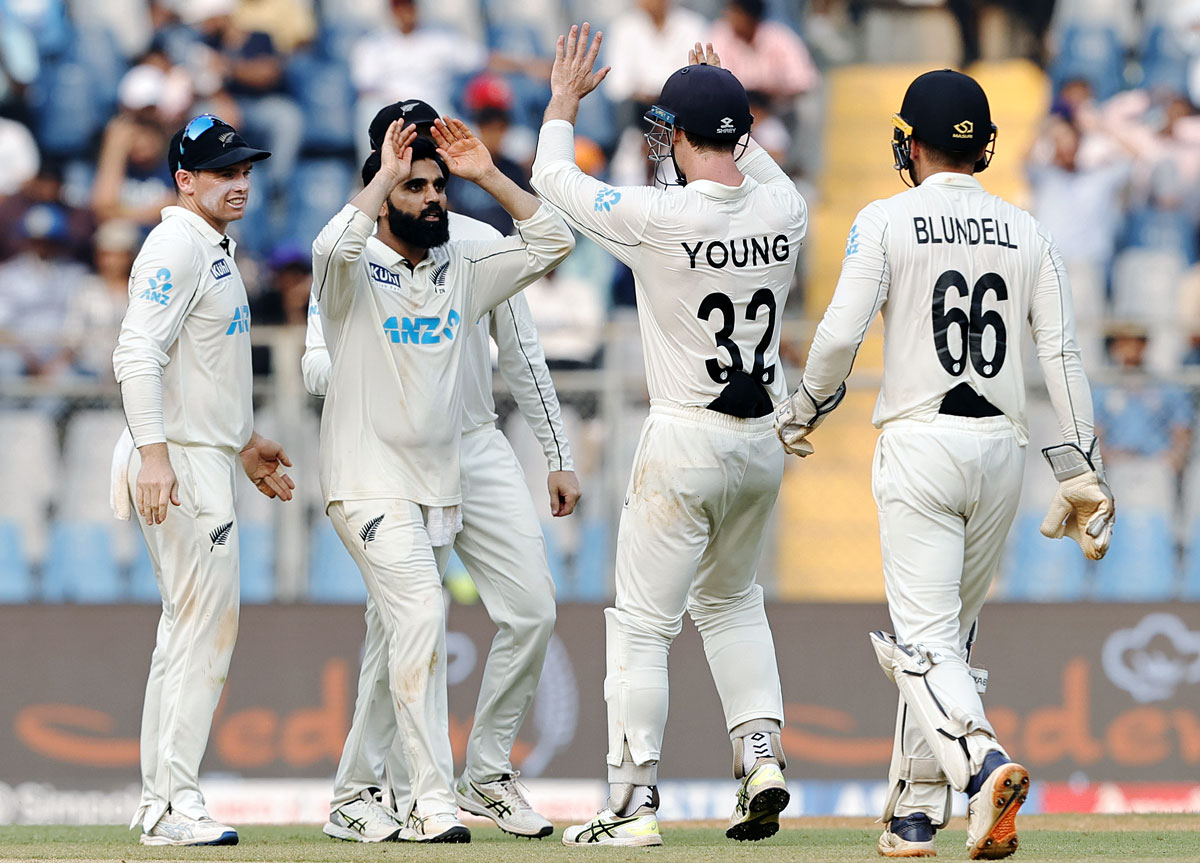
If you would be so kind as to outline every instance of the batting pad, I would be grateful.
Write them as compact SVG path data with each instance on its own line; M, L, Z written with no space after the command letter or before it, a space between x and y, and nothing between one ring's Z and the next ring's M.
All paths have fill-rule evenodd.
M994 731L986 719L975 683L965 662L959 657L928 650L919 645L907 646L899 644L892 635L877 630L869 635L884 673L895 682L909 710L910 718L915 719L944 774L955 789L964 790L973 772L979 768L987 752L999 748Z

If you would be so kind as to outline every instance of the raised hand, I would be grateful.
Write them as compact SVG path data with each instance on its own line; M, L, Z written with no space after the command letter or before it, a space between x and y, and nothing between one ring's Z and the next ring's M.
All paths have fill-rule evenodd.
M440 155L453 175L478 183L496 169L490 153L486 147L461 120L447 116L436 120L432 129L432 134Z
M380 172L385 174L393 181L393 186L407 179L411 172L412 151L410 146L417 135L416 125L405 125L398 119L389 125L380 149L381 167Z
M608 73L611 67L605 66L597 72L593 71L603 38L603 31L597 31L589 46L590 24L586 21L581 26L573 24L567 36L557 38L556 53L550 80L552 97L563 96L579 100L595 89Z
M721 69L721 64L719 56L713 46L712 42L701 44L700 42L696 42L693 48L689 49L688 60L689 65L707 64Z

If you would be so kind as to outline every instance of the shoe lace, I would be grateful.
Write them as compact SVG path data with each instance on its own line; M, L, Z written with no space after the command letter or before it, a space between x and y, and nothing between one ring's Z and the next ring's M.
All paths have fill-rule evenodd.
M519 773L503 774L497 782L510 802L514 804L516 808L525 809L533 809L526 796L528 788L518 781Z

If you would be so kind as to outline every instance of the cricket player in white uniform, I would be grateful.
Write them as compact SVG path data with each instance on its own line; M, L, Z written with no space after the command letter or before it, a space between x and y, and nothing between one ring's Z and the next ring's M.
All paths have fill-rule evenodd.
M321 480L328 515L361 571L387 638L391 697L412 798L399 839L441 842L469 842L469 831L458 821L448 737L445 677L445 618L440 572L461 522L459 453L461 428L463 333L487 312L559 263L573 248L573 236L561 218L496 170L486 149L459 121L440 122L436 134L441 149L395 120L381 143L379 169L359 194L325 228L314 243L314 285L332 365L322 419ZM518 235L494 242L448 242L444 187L449 172L479 184L499 201L517 222Z
M896 169L907 173L916 187L863 208L851 229L837 290L816 332L800 386L778 410L779 435L788 451L803 456L813 452L806 436L841 400L856 352L876 312L884 316L884 377L873 420L881 430L873 466L873 491L878 508L886 594L895 634L871 633L880 664L901 693L880 853L893 857L934 856L934 832L949 821L951 787L969 794L967 843L971 859L1008 857L1017 847L1015 816L1028 791L1028 772L1007 758L979 699L988 675L967 665L978 617L1018 504L1027 435L1021 333L1029 324L1064 442L1043 450L1060 484L1041 532L1049 536L1072 536L1092 560L1104 556L1114 513L1093 434L1092 401L1076 343L1072 299L1059 253L1049 235L1028 213L985 191L974 176L990 161L995 135L986 94L972 78L946 69L919 76L910 86L895 121Z
M460 338L468 339L462 366L463 425L461 454L463 527L453 543L498 631L486 660L463 773L454 789L462 809L492 818L500 828L517 835L539 838L552 833L552 823L534 811L522 794L511 759L512 746L535 694L555 620L554 586L547 562L541 528L515 455L505 436L496 429L488 337L496 341L500 371L547 457L551 513L557 517L570 515L580 495L556 394L524 295L518 293L498 306ZM376 606L368 600L365 643L355 712L336 776L326 835L350 841L389 841L398 838L402 824L380 800L385 760L397 809L407 811L408 784L399 750L393 748L397 728L387 680L386 641ZM311 306L302 365L306 386L312 395L324 396L329 381L330 363L318 310ZM425 102L410 100L382 109L371 124L373 149L392 120L401 118L417 126L419 135L429 135L438 114ZM448 213L450 236L458 241L496 241L503 236L490 225L455 213Z
M639 443L617 535L615 608L606 609L609 801L592 821L564 831L565 845L656 845L662 842L657 820L657 771L668 707L667 653L687 611L700 631L734 750L734 776L742 780L727 836L753 841L773 835L788 799L780 745L783 705L773 641L756 576L757 563L782 476L783 462L772 428L773 404L785 397L777 318L790 288L807 221L806 204L784 172L754 143L742 144L753 122L742 84L698 45L691 64L670 76L648 118L653 160L673 159L683 188L670 190L645 187L611 188L581 172L574 161L573 124L580 99L600 84L608 69L593 72L601 34L588 45L589 24L559 40L533 174L533 187L576 227L633 269L651 406Z
M251 165L271 154L251 148L229 125L210 115L200 115L172 137L168 159L177 187L178 205L166 208L135 259L129 283L130 299L113 358L129 428L114 451L114 507L121 518L136 508L164 602L145 695L141 736L142 798L130 828L142 827L141 842L147 845L236 845L237 831L209 818L198 784L198 771L227 674L238 627L239 603L238 529L233 508L238 461L259 490L271 498L291 499L292 480L276 471L290 462L280 445L253 432L249 304L226 227L243 216L249 195Z

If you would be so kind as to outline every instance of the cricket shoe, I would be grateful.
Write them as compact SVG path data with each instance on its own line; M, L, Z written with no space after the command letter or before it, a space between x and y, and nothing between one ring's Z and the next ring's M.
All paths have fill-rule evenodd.
M238 835L235 829L206 817L199 819L194 819L180 813L168 810L151 829L140 836L140 844L150 846L203 846L234 845L238 844Z
M1015 819L1020 807L1026 800L1030 782L1028 772L1023 766L1013 762L1006 762L991 770L976 794L971 796L968 803L967 826L967 846L970 859L1001 859L1017 851L1018 843Z
M370 787L363 790L358 798L333 810L323 828L325 834L335 839L368 843L398 841L402 826L392 811L383 805L381 788Z
M916 813L902 818L893 818L878 840L877 849L881 856L903 858L936 856L934 836L936 831L927 815L923 813Z
M543 838L554 832L552 823L534 810L530 805L514 775L506 774L492 782L475 782L464 771L455 788L455 796L459 806L467 812L489 818L503 831L517 836L529 838Z
M400 841L406 841L424 843L469 843L471 838L469 829L459 821L456 813L437 813L421 818L414 808L399 836Z
M599 812L593 819L585 824L566 828L563 833L562 843L569 846L610 846L625 847L658 846L663 844L655 807L643 804L627 816L618 815L607 807ZM653 800L657 802L657 792L655 788Z
M740 841L757 841L774 835L779 830L779 814L788 804L790 797L780 766L773 759L760 762L743 780L738 791L737 802L725 836Z

